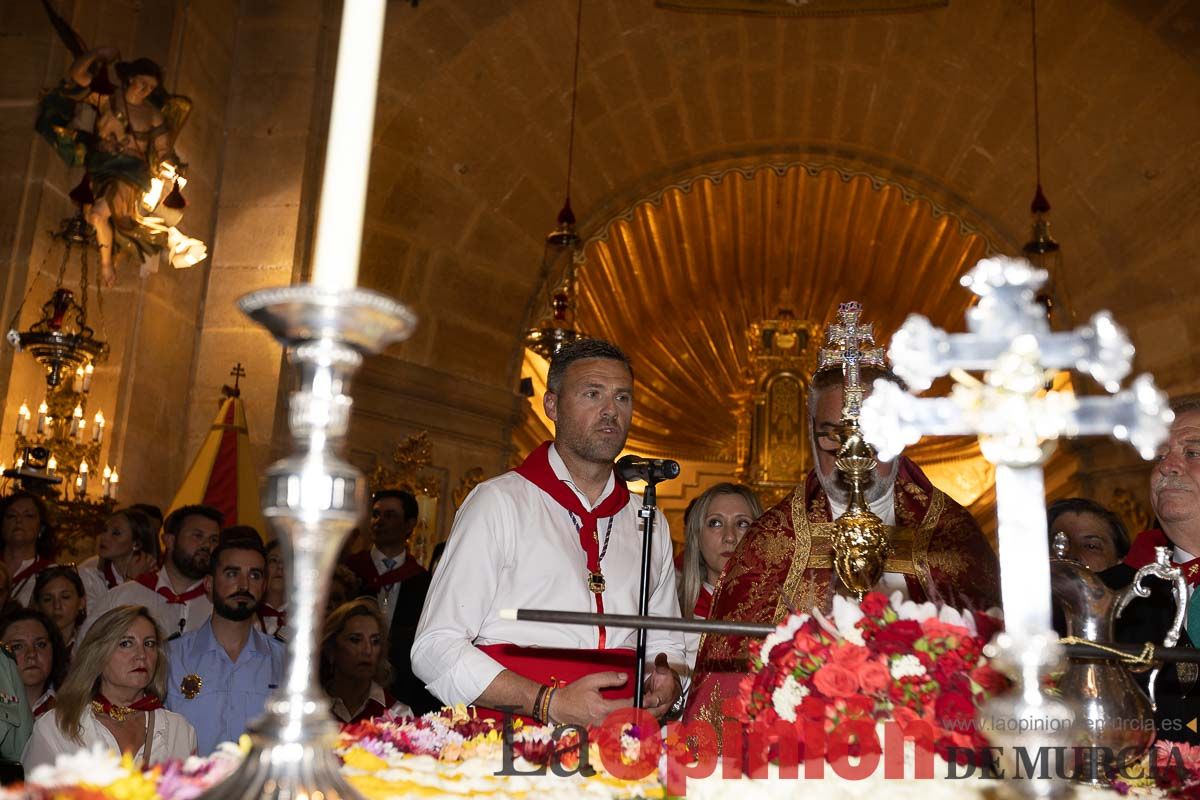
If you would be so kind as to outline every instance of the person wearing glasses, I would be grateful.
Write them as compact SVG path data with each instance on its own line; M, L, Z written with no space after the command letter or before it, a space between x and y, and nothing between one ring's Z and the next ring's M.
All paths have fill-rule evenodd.
M709 618L776 624L792 611L830 611L835 594L850 594L833 573L832 524L848 507L849 489L836 467L845 381L839 357L833 357L815 373L809 386L807 432L815 465L796 489L757 519L735 550L715 590ZM863 494L872 511L889 529L890 550L877 591L899 595L919 603L930 602L983 611L999 604L999 567L996 555L969 512L933 485L913 461L902 455L891 462L879 461ZM749 638L709 634L701 644L689 697L688 718L721 719L723 698L734 696L747 663ZM860 363L860 380L868 395L877 378L900 383L880 354L875 365ZM826 336L830 344L839 344L837 336Z

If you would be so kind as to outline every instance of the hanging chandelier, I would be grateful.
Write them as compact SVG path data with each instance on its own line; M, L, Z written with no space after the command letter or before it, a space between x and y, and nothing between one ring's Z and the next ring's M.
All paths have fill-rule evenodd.
M47 386L54 391L67 376L92 372L94 362L104 361L110 348L107 343L97 338L94 329L87 324L88 253L97 246L94 230L79 211L75 216L63 220L58 230L51 232L52 240L65 246L56 285L49 299L43 304L40 317L22 332L15 327L22 310L18 308L7 336L9 343L19 352L28 351L45 370ZM75 292L64 286L66 269L75 248L79 251L81 267L80 286L82 303L76 299Z
M545 291L541 299L542 307L548 310L535 326L527 330L524 337L526 347L548 360L564 345L588 337L575 326L576 266L582 255L580 238L575 229L576 219L571 206L570 196L576 119L576 106L579 76L582 8L583 2L579 0L578 4L568 143L566 184L564 203L557 216L555 229L546 236L541 269Z
M1063 290L1057 281L1061 271L1061 247L1051 234L1049 216L1051 206L1045 195L1041 181L1039 79L1038 64L1037 0L1031 0L1031 23L1035 150L1035 168L1036 190L1031 204L1032 224L1032 234L1030 239L1022 248L1024 255L1034 266L1045 270L1049 277L1041 289L1037 299L1046 309L1047 317L1052 321L1070 322L1071 313L1069 304L1065 302Z

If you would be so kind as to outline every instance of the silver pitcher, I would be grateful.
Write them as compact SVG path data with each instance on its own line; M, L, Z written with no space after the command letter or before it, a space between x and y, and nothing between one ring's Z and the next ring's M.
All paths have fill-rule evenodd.
M1077 749L1074 779L1088 784L1107 784L1107 768L1123 769L1139 759L1149 747L1154 737L1155 686L1159 671L1157 666L1149 676L1149 698L1132 678L1129 669L1114 656L1099 655L1095 658L1072 657L1058 685L1064 697L1075 701L1080 712L1075 728ZM1170 582L1177 610L1163 645L1168 648L1178 643L1186 611L1187 587L1181 571L1171 564L1167 547L1156 548L1156 561L1139 569L1132 583L1121 592L1114 591L1081 562L1067 555L1069 544L1065 533L1055 533L1051 562L1052 592L1066 619L1067 635L1104 645L1114 642L1114 623L1133 598L1150 596L1142 581L1150 575Z

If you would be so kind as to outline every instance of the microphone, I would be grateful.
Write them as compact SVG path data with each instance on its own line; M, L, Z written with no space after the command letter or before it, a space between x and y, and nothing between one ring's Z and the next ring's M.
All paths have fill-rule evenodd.
M678 462L669 459L647 458L634 455L627 455L616 461L615 468L617 476L626 481L640 480L653 484L678 477L680 470Z

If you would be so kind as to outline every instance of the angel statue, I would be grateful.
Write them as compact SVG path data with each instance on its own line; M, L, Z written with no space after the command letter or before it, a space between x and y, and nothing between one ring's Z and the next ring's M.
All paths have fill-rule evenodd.
M180 269L192 266L207 257L206 244L183 234L177 227L186 204L179 190L185 185L184 165L173 146L192 106L189 98L165 92L161 67L147 57L125 62L114 47L87 49L79 35L42 0L53 24L75 59L64 81L42 97L36 127L69 166L85 166L85 178L70 194L95 230L100 252L100 277L106 288L115 284L117 257L127 254L141 261L146 272L155 272L154 257L165 249L173 266ZM113 64L119 85L110 83L107 66Z

